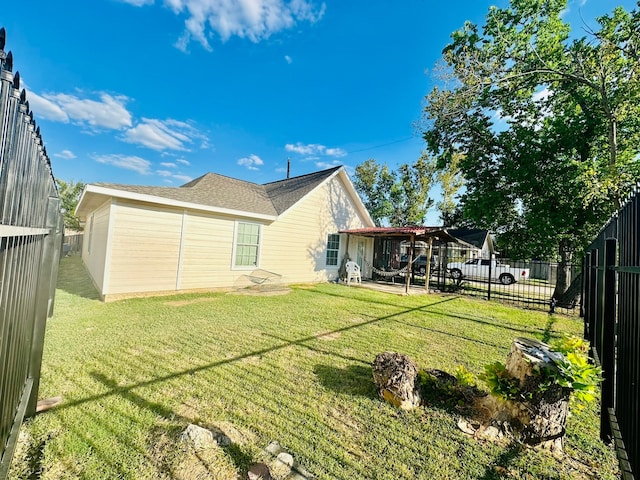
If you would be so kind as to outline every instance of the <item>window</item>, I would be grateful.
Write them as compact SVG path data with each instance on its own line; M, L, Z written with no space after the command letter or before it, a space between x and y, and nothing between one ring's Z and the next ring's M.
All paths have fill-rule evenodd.
M257 267L258 263L260 239L260 224L238 222L236 228L236 237L234 266L239 267Z
M338 255L340 240L340 234L329 234L327 242L326 265L329 266L338 266Z

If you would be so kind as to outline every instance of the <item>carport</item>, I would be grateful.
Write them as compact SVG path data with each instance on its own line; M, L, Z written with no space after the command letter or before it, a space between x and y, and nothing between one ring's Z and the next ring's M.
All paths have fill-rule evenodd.
M402 243L408 242L405 282L405 293L409 293L409 287L413 274L413 269L409 270L410 266L414 264L416 244L423 241L426 246L426 255L425 290L429 291L430 268L434 242L445 243L451 242L458 243L461 242L441 227L407 226L405 227L380 227L344 230L338 232L347 234L347 243L351 235L370 237L374 238L374 256L369 265L375 274L384 277L390 274L396 275L402 271L401 265Z

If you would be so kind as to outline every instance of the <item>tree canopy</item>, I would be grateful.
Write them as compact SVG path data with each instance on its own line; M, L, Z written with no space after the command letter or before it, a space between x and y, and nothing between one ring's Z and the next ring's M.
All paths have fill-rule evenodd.
M629 13L620 8L597 19L598 28L579 38L572 37L569 25L562 20L562 13L567 7L567 0L512 0L507 8L490 7L483 28L468 22L452 35L452 41L443 51L440 84L427 95L424 136L430 153L438 157L440 167L457 162L467 188L461 196L459 208L465 221L500 234L512 253L521 257L546 257L557 255L566 262L570 253L583 247L621 203L632 185L640 178L638 155L640 144L640 15L637 9Z
M392 226L423 225L428 209L434 204L428 195L433 179L433 163L426 155L422 156L412 164L401 164L396 171L391 170L385 165L380 165L373 159L369 159L356 167L355 171L354 186L362 198L374 222L379 226L387 225Z
M58 188L58 192L61 203L61 208L63 212L64 224L66 228L78 231L83 230L79 220L74 213L76 208L81 194L84 188L84 182L65 181L60 179L56 179L56 183Z

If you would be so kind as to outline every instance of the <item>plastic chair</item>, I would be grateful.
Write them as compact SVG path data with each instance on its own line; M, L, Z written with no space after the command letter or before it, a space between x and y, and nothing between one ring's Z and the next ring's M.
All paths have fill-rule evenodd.
M361 281L361 271L359 266L356 262L352 261L348 261L345 266L347 274L347 283L349 286L352 280L356 280L360 285Z

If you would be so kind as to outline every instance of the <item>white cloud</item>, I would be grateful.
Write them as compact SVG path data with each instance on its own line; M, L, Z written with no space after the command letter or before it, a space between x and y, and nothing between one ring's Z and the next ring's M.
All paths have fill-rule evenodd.
M177 166L175 163L167 162L161 162L160 165L166 168L177 168Z
M347 155L346 151L340 148L329 148L320 144L309 144L305 145L299 142L295 144L285 144L285 150L287 151L304 155L321 155L333 157L343 157Z
M173 175L173 178L184 182L185 183L187 183L194 179L193 178L189 176L185 175L177 174L179 175Z
M97 155L93 157L97 162L114 166L120 168L135 171L144 175L150 174L151 162L140 157L113 154L111 155Z
M70 120L74 123L94 128L102 128L120 130L132 126L132 114L124 107L129 98L122 96L114 96L104 93L99 93L99 100L85 98L81 98L75 95L60 93L56 94L45 94L41 96L49 103L49 109L53 106L58 107L58 113L59 119L54 120L66 122ZM63 112L66 117L60 115L59 112Z
M335 167L339 165L340 165L340 161L334 160L330 162L325 162L321 161L319 162L315 162L316 167L323 169L327 169Z
M237 162L237 164L245 167L250 170L258 170L258 167L263 165L263 161L258 155L252 154L247 157L240 158Z
M27 99L36 119L45 119L58 122L69 123L69 117L65 111L60 106L48 99L29 91L27 95Z
M185 144L192 144L195 139L206 139L206 137L193 127L187 123L171 119L163 120L143 118L141 122L134 127L126 131L122 137L123 141L147 147L158 151L168 149L182 151L190 151Z
M155 173L160 176L165 177L171 177L173 174L173 172L166 170L157 170Z
M165 5L169 7L176 15L186 15L184 34L177 41L175 46L185 52L191 40L195 40L207 50L211 50L208 39L213 31L224 42L233 36L246 38L256 43L280 31L294 27L298 22L305 21L316 24L324 15L327 6L323 3L319 5L310 0L245 0L239 1L223 0L164 0ZM141 3L146 0L127 0L135 4Z
M325 151L325 155L335 157L343 157L347 155L347 152L340 148L327 148Z
M285 60L288 64L292 64L293 60L289 55L285 55L284 60L285 58Z
M119 0L123 3L125 3L138 7L149 5L153 5L154 4L154 0Z
M190 164L191 166L190 162L184 159L179 159L177 160L176 161L176 162L181 164L189 166Z
M70 150L66 149L65 149L58 153L55 153L54 156L55 157L66 159L73 159L77 158L75 154Z

